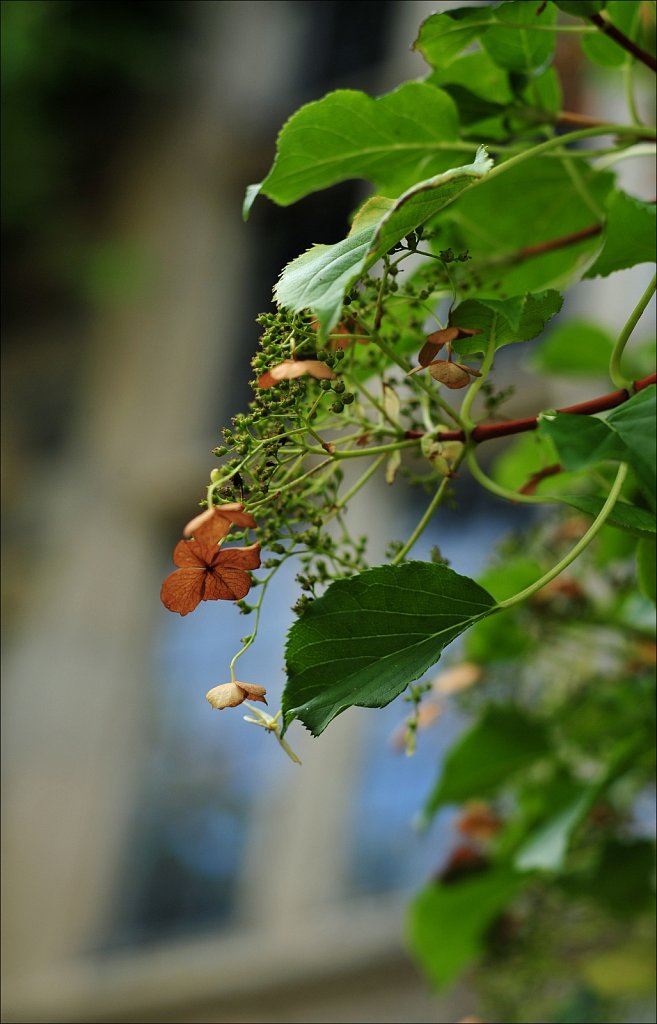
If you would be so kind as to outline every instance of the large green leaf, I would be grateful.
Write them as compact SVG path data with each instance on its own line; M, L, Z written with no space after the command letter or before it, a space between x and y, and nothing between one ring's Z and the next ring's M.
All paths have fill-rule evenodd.
M586 35L582 39L582 48L587 57L594 62L604 67L620 67L630 59L626 50L600 30L597 34ZM621 32L635 42L639 42L641 34L641 4L627 2L627 0L611 0L605 6L605 20L611 21ZM587 17L599 12L590 12Z
M288 679L282 702L286 728L296 717L315 735L319 735L336 716L351 706L384 707L439 660L443 648L481 617L493 611L496 602L480 585L440 564L411 562L397 566L382 566L331 584L324 595L309 605L290 630L286 651Z
M487 53L480 51L464 54L449 64L442 63L430 77L428 81L440 86L459 86L493 107L505 107L513 102L514 96L508 81L508 73L497 65ZM434 15L424 24L427 25L435 19L449 19L455 12L449 12L445 14ZM481 17L482 8L478 8L478 16ZM459 120L463 121L459 105ZM475 11L469 10L467 15L472 15Z
M481 37L482 46L492 59L500 66L512 71L526 72L545 66L553 56L555 44L555 33L543 30L554 25L556 20L556 9L550 4L545 4L536 0L522 0L522 2L504 3L494 11L495 21ZM532 31L534 26L540 26L540 31Z
M627 402L613 410L606 419L606 424L624 444L629 452L629 461L645 494L654 507L656 486L657 439L655 430L657 416L656 399L657 389L654 384L632 396Z
M530 835L517 852L514 861L516 868L522 871L541 870L560 871L577 830L593 806L614 782L626 772L636 758L638 752L645 749L648 730L645 726L641 731L626 737L616 743L607 754L607 760L597 778L580 786L577 794L560 807Z
M545 725L513 705L489 705L481 719L453 747L445 760L438 783L428 799L424 815L431 816L442 805L486 796L496 791L513 776L547 754L550 748L548 734Z
M607 375L613 343L610 333L596 324L585 320L571 319L558 324L548 335L532 357L532 366L539 371L567 376L576 374L593 375Z
M597 276L606 276L613 272L646 262L655 262L656 256L655 230L656 226L656 211L655 204L641 201L620 190L614 190L607 199L607 219L602 250L595 261L584 276L590 278Z
M540 293L527 295L508 300L492 300L486 299L466 300L453 311L450 322L454 325L478 330L482 333L456 341L453 347L461 357L485 352L491 338L496 349L507 344L529 340L540 334L546 323L562 308L563 298L555 289Z
M653 839L623 839L611 838L603 848L598 862L592 870L576 873L564 879L562 884L566 891L580 898L584 896L595 900L618 917L627 918L640 915L648 911L654 912L654 890L653 881L655 861L655 844Z
M409 943L414 955L434 984L439 987L450 984L484 950L487 931L494 920L513 900L527 882L525 878L506 867L501 866L478 875L449 883L433 883L421 891L414 900L409 911Z
M639 587L643 595L655 604L656 598L656 546L655 537L641 539L637 547L637 576Z
M518 871L542 870L557 871L561 869L573 835L589 811L597 792L591 787L582 787L580 794L572 801L552 815L521 847L517 853L514 862Z
M614 506L606 521L608 525L616 527L635 536L647 538L654 537L657 529L655 514L647 510L624 501L617 501ZM604 498L592 496L563 495L559 497L560 502L595 517L599 514L604 504Z
M440 71L451 64L472 43L479 39L490 59L499 67L513 71L526 72L542 67L549 61L554 51L555 40L554 33L543 30L555 24L557 11L549 4L545 5L535 0L523 0L523 2L505 3L496 8L486 7L466 7L430 16L422 25L413 47L420 51L430 65ZM531 31L535 25L540 25L540 31Z
M596 219L586 204L567 169L560 160L546 157L532 159L494 176L462 195L439 220L439 249L450 246L457 252L467 248L473 260L459 268L463 287L467 287L471 297L496 295L501 298L569 285L576 276L585 271L602 243L600 234L574 243L570 240L576 232L592 226ZM614 180L613 174L578 165L582 184L596 205L602 206ZM524 249L534 253L536 245L564 240L563 246L544 253L524 255Z
M556 6L567 13L577 17L588 18L604 9L607 0L555 0Z
M626 447L602 420L594 417L565 413L546 413L539 416L538 431L551 439L557 450L560 461L567 470L577 470L590 467L607 460L624 461L628 455Z
M450 203L475 180L488 172L493 163L481 146L473 163L446 171L439 175L417 184L394 200L379 196L371 197L357 214L347 238L333 245L316 245L286 266L275 288L275 297L280 306L297 311L312 309L319 319L321 338L338 322L345 294L364 272L398 241Z
M372 182L379 192L393 196L408 187L420 177L427 178L455 165L455 148L449 144L458 140L458 116L453 100L438 88L423 82L410 82L377 99L356 90L341 89L302 107L290 117L279 133L275 161L268 175L259 186L250 186L243 210L246 217L257 194L261 192L280 205L286 206L311 193L348 179L363 178Z
M419 51L428 63L439 71L449 65L494 22L494 13L490 7L475 7L469 6L443 13L433 14L422 23L418 37L412 47Z

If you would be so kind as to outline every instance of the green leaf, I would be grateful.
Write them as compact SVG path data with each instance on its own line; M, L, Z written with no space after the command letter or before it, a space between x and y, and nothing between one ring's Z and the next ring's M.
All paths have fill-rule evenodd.
M596 34L590 34L582 37L582 48L587 57L595 63L604 67L620 67L630 59L627 51L612 39L601 31ZM612 0L606 4L605 14L606 20L610 21L634 42L638 42L641 31L641 3L629 3L625 0Z
M413 49L418 50L429 64L439 71L451 64L468 46L481 36L494 21L494 15L491 7L475 7L470 6L442 13L432 15L422 23L419 34L413 45Z
M553 57L555 45L555 34L548 31L532 31L533 26L551 27L556 23L556 11L551 4L522 0L522 2L505 3L494 10L495 22L481 37L482 45L491 58L500 66L513 71L528 71L545 66Z
M656 261L655 229L656 225L656 213L655 204L641 201L620 190L614 190L606 201L607 215L603 248L594 263L585 274L585 278L603 276L638 264Z
M655 421L655 386L651 384L610 413L605 421L598 418L565 413L544 413L539 417L538 432L550 438L556 447L560 461L567 469L577 470L590 467L607 460L628 462L633 469L644 494L654 509L655 498L656 464Z
M439 86L459 86L486 103L492 108L506 107L513 102L514 96L508 82L508 73L494 62L486 52L480 52L464 54L450 64L440 63L427 81ZM434 15L428 20L439 19L450 19L450 13ZM486 9L478 8L478 14L487 13ZM459 119L463 121L460 105L457 104L459 111ZM469 9L468 14L472 15L474 11Z
M613 410L606 419L607 426L621 439L629 453L628 459L647 498L654 508L656 484L657 442L655 427L657 416L656 399L657 389L654 384L635 394L626 402Z
M324 595L310 604L289 631L286 653L288 679L282 701L286 728L296 717L315 735L319 735L334 718L349 707L384 707L439 660L442 650L476 620L494 610L495 600L479 585L442 565L411 561L398 566L386 565L332 583Z
M536 352L531 361L534 368L542 372L567 375L583 374L588 375L607 375L610 358L613 348L613 341L609 333L599 326L591 322L583 320L569 320L564 323L560 323L549 333Z
M514 899L526 883L526 879L505 867L498 867L485 873L448 884L433 883L422 890L412 902L409 912L409 945L414 955L432 982L439 987L450 984L484 950L487 931L494 920Z
M515 867L520 871L542 870L557 871L561 869L573 835L589 811L597 791L592 788L586 787L577 798L542 825L518 851L514 861Z
M548 734L544 724L529 716L513 705L488 705L482 718L460 739L447 756L438 782L425 807L425 814L430 817L442 805L485 796L495 792L516 774L547 754L550 748Z
M527 258L522 252L541 243L569 237L575 232L590 227L595 219L560 160L532 158L500 174L494 175L463 195L440 219L440 248L452 247L457 252L468 247L473 260L463 266L463 282L470 290L470 297L491 296L505 297L565 286L587 269L602 243L600 235ZM597 171L587 166L579 168L584 188L601 207L615 179L611 173Z
M522 871L537 870L560 871L576 831L594 805L615 781L624 774L636 759L638 752L645 748L647 731L645 727L639 731L618 741L607 754L607 759L597 779L587 783L575 799L570 801L539 827L519 849L514 862L517 869Z
M565 12L573 16L584 18L588 18L604 9L607 0L554 0L556 6Z
M625 461L628 453L625 445L610 429L605 422L595 417L565 413L543 414L539 417L538 429L541 434L550 438L556 447L560 461L567 470L577 470L590 467L607 460Z
M371 197L358 212L346 239L332 245L316 245L286 266L274 290L276 300L281 306L296 311L312 308L320 322L320 338L325 339L327 332L338 322L345 294L364 272L398 241L451 202L476 179L486 174L493 165L483 146L479 148L474 163L446 171L439 175L417 184L394 200L379 196Z
M410 82L375 100L361 91L343 89L335 91L321 99L303 106L288 120L279 133L275 162L258 190L280 205L286 206L311 193L348 179L363 178L373 183L379 192L394 195L408 187L420 177L427 178L454 165L454 149L449 144L458 140L458 117L455 105L447 94L434 86L421 82Z
M554 67L550 66L542 73L531 79L522 94L525 101L534 111L549 115L549 121L563 106L563 92L558 74Z
M655 538L641 538L637 547L637 576L640 592L655 604L656 601L656 555L657 555Z
M563 303L562 297L555 289L544 292L522 296L518 306L518 298L496 302L487 298L474 300L466 300L452 312L451 323L458 326L481 330L481 334L462 339L454 343L453 348L461 356L470 356L479 353L485 353L491 336L497 349L507 344L529 340L539 335L548 321L560 310Z
M536 640L519 620L516 608L499 613L489 620L484 619L476 623L468 633L465 642L465 651L468 659L477 663L485 665L496 662L513 660L525 654L536 644Z
M655 514L647 510L624 501L617 501L606 521L607 525L616 527L635 536L649 538L654 536L657 530ZM559 498L561 502L582 512L595 517L599 514L604 504L604 498L589 496L566 495Z
M599 860L592 871L567 877L561 882L566 891L578 897L584 896L591 898L620 918L630 918L651 909L654 913L654 894L652 882L655 865L655 842L647 839L636 839L625 841L613 838L604 846Z
M520 435L496 458L492 466L492 475L494 480L510 490L517 490L526 484L535 473L548 466L556 464L558 460L555 448L548 438L537 431L532 431Z
M315 245L286 266L274 290L275 299L280 306L296 311L312 309L320 323L322 340L339 319L345 294L368 266L368 257L373 243L374 229L370 227L350 234L342 241L333 245Z

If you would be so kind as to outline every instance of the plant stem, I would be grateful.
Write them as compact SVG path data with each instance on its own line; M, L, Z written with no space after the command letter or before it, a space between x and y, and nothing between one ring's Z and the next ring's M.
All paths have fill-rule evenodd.
M440 395L437 389L433 387L420 377L416 377L415 383L425 391L453 421L462 427L462 421L460 416ZM408 366L388 344L376 335L371 338L374 342L388 358L408 374Z
M246 652L256 639L259 624L262 605L268 584L276 571L275 568L262 582L258 599L254 607L255 611L255 620L253 630L246 638L241 649L235 654L230 663L231 682L235 682L235 665L239 658Z
M361 477L356 482L340 499L327 517L326 521L339 513L354 496L369 480L377 471L386 459L386 455L382 454L372 463Z
M444 477L431 500L425 512L406 542L393 558L390 565L398 565L403 560L419 538L428 524L434 513L441 503L446 491L448 485L451 479L451 475ZM463 452L454 462L453 472L455 472L463 458Z
M461 406L460 415L465 427L466 433L470 433L475 424L471 417L471 412L473 403L480 389L484 383L492 367L495 354L495 338L497 318L497 314L494 314L490 333L486 351L481 367L480 376L476 378L469 388Z
M540 590L554 579L578 557L592 541L605 523L617 500L626 477L628 468L626 463L620 463L614 483L602 508L591 526L569 553L550 570L536 582L512 597L498 603L497 609L506 609L524 601Z
M624 377L621 370L621 359L627 343L633 331L655 292L657 281L657 276L655 274L627 321L615 343L610 359L609 374L612 381L618 387L632 391L633 387L632 382Z
M510 169L528 160L548 152L556 147L602 135L619 135L636 136L638 131L637 126L629 125L608 124L579 130L566 134L555 136L533 147L513 156L495 167L485 175L475 180L459 193L459 197L471 189L479 186ZM641 125L640 131L642 136L651 140L657 138L657 130Z
M413 439L406 439L393 442L389 444L373 446L356 450L335 451L331 457L334 460L357 458L391 452L404 448L417 446L417 441ZM324 450L309 447L306 451L310 454L325 454Z
M499 497L509 501L527 504L544 504L558 501L559 499L548 496L529 495L511 490L499 484L487 475L481 468L476 459L474 448L469 444L466 455L466 461L471 474L485 489Z
M657 375L653 373L632 383L630 387L621 389L582 403L556 410L577 415L592 415L615 408L628 400L633 394L657 383ZM480 424L473 429L470 435L470 441L478 444L486 441L529 431L536 429L538 422L537 416L520 419L504 421L498 423ZM466 433L462 430L441 432L441 441L466 441ZM404 435L409 438L420 439L425 432L410 430Z
M590 16L590 21L602 32L624 49L635 58L643 63L653 71L657 71L657 63L652 55L645 52L622 32L610 21L599 13L596 13Z

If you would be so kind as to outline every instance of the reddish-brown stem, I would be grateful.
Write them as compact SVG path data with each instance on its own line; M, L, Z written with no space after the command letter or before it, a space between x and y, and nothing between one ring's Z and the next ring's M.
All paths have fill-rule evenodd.
M556 116L555 123L559 125L568 125L583 128L596 128L609 126L609 134L613 136L613 126L609 125L608 121L598 119L589 115L571 111L560 111ZM642 134L641 126L637 124L637 140L654 142L654 137L646 134Z
M589 127L601 127L610 123L583 113L562 110L556 116L556 123L561 124L573 125L584 128Z
M621 389L585 402L557 410L559 412L580 415L591 415L614 408L628 400L634 392L640 391L657 382L657 374L652 374L635 382L631 392L626 389ZM538 416L521 419L504 421L499 423L478 425L469 436L477 444L490 440L536 429L538 422ZM466 434L464 430L441 431L440 439L446 441L466 441ZM425 432L409 430L405 432L405 438L410 439L422 438Z
M532 245L519 250L514 257L514 262L570 246L597 235L601 233L603 228L603 224L593 224L571 234Z
M643 63L653 71L657 71L657 63L654 57L640 48L611 22L598 13L596 13L590 16L591 22L601 31L638 60Z

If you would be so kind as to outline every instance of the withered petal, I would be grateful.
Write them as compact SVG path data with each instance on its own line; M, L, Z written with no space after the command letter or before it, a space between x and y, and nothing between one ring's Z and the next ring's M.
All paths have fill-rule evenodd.
M227 535L231 525L251 528L255 528L257 524L253 516L249 513L245 512L243 504L239 502L231 502L205 510L188 522L183 530L183 536L188 537L194 535L198 538L198 530L203 531L208 524L213 523L216 518L220 524L219 528L224 531L217 534L216 541Z
M218 685L209 690L206 694L206 698L213 708L221 710L227 707L234 707L244 702L246 694L243 688L236 683L231 682Z
M183 616L194 610L202 599L204 584L207 572L204 568L196 567L192 568L180 568L171 573L162 584L160 596L162 602L168 610L178 613Z
M206 553L206 549L195 540L181 540L175 546L172 557L174 564L180 568L207 568L207 562L205 557Z
M427 368L432 378L451 389L460 389L467 386L470 380L468 372L458 364L444 360L440 360L429 364Z
M245 570L237 568L228 568L216 567L206 573L202 596L202 600L206 601L213 600L240 600L246 596L252 585L251 578Z
M440 329L426 336L426 341L437 346L440 348L445 344L449 344L458 338L461 328L451 326L446 328Z
M237 686L244 691L246 695L250 700L267 704L267 701L265 697L266 692L266 688L261 685L237 681Z
M264 372L258 379L258 386L264 389L272 386L282 380L293 379L303 375L308 374L317 379L332 379L336 376L327 365L317 360L286 360Z
M255 569L260 566L260 543L255 543L245 547L234 547L222 549L218 558L214 564L214 568L226 568Z

